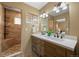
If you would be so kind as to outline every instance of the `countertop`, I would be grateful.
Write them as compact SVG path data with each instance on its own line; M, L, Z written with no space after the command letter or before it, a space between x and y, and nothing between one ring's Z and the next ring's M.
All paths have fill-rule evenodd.
M61 39L59 38L54 37L54 35L50 36L50 37L46 35L42 35L41 33L36 33L34 34L31 35L38 38L40 38L41 40L45 40L55 44L59 46L61 46L72 51L74 51L77 43L77 38L75 39L76 38L71 38L65 37ZM70 36L68 35L67 35L65 36Z

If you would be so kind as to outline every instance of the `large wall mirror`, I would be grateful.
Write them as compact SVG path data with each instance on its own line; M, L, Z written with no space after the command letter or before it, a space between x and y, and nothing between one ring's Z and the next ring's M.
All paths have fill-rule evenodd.
M54 10L52 10L48 13L49 15L48 22L48 26L49 30L53 30L56 31L58 29L64 31L67 35L69 32L69 4L67 3L58 3L58 5L57 5L52 9Z

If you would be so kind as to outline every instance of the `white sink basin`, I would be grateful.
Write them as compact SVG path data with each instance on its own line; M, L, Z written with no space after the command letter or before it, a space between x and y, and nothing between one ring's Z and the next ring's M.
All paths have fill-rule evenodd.
M55 41L59 40L57 41L63 41L63 37L62 39L60 38L54 37L54 35L50 36L45 35L41 35L41 36L50 40L50 39L53 40L57 40Z

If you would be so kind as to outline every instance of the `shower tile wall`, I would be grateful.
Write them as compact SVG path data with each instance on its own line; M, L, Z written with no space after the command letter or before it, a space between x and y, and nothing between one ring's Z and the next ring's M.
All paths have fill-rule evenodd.
M21 24L16 24L15 25L14 20L16 17L21 19L21 14L22 13L11 10L5 9L4 14L5 12L5 16L4 19L5 17L4 22L4 37L2 45L2 50L4 51L13 46L17 44L20 44L21 42Z

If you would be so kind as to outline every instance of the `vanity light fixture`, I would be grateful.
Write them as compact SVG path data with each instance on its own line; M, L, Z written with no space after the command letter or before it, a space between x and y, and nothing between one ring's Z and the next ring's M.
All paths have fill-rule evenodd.
M62 4L61 2L60 8L62 8L62 10L66 10L67 8L67 4L63 2Z
M53 8L53 11L57 13L58 13L62 10L60 9L65 10L67 9L67 4L65 2L61 2L63 3L60 3Z
M62 8L67 5L66 4L65 2L62 2L60 6L60 8Z

